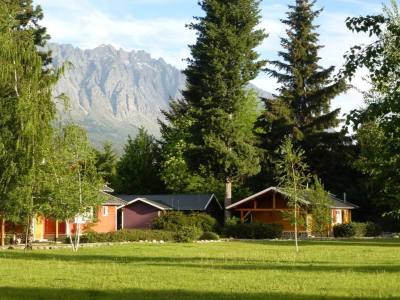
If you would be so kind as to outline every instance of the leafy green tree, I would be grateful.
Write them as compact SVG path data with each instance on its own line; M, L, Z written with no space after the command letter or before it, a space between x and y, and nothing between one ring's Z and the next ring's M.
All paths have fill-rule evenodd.
M322 11L314 9L315 1L305 0L296 0L294 5L290 5L287 18L281 21L287 27L286 36L280 40L283 50L278 53L281 60L271 61L266 71L281 84L277 94L273 100L265 99L265 110L258 120L256 126L262 144L261 147L266 150L269 159L265 161L262 181L266 183L273 181L273 177L271 173L275 152L281 141L281 137L289 134L294 137L294 143L307 151L307 162L312 173L316 174L326 182L346 184L337 173L346 173L351 165L346 156L351 156L353 150L351 139L346 137L345 132L337 132L333 130L341 123L338 117L340 109L330 110L331 100L347 89L347 85L344 80L333 80L334 66L323 68L320 63L319 51L323 47L319 43L318 27L314 21ZM332 189L338 189L337 185L332 185Z
M400 177L400 94L400 55L399 51L400 43L400 12L395 0L392 5L384 7L383 13L379 15L354 18L348 18L347 23L348 28L354 32L365 32L377 39L372 43L365 46L361 45L353 47L346 55L347 61L343 74L351 78L359 68L366 68L369 72L369 76L372 86L371 90L364 95L366 104L365 109L355 110L351 113L348 121L353 124L354 128L357 132L357 138L361 148L361 155L356 165L361 171L369 176L369 182L377 189L376 196L372 200L381 211L385 211L396 217L400 217L400 199L399 195Z
M225 182L226 188L225 198L228 205L232 201L231 188L232 182L242 180L259 172L260 157L255 144L256 140L247 123L243 122L241 110L244 104L253 100L254 94L246 90L247 83L256 77L260 69L265 65L265 61L259 59L259 55L254 49L259 46L266 36L263 30L256 29L261 19L259 5L260 1L252 0L237 0L233 1L213 0L204 0L198 2L205 13L205 17L197 17L195 22L190 24L189 28L197 32L197 43L190 46L192 58L188 59L188 66L184 72L187 78L187 88L183 92L184 100L189 108L187 112L191 121L188 131L187 143L188 149L185 154L190 170L204 169L207 175Z
M140 128L137 136L133 140L130 136L124 149L124 153L117 164L117 174L116 191L129 194L149 194L162 192L164 188L159 173L160 149L154 137L148 134L144 128Z
M304 223L303 217L300 212L302 204L301 200L304 196L304 193L307 188L309 178L308 173L308 167L305 161L305 152L301 149L296 149L290 136L286 136L282 143L282 145L278 148L277 153L281 158L275 162L277 178L276 179L280 188L287 194L288 206L292 208L292 212L290 212L288 216L295 229L295 240L296 252L299 252L298 241L298 228L299 224Z
M30 248L33 237L33 218L47 199L43 195L43 183L40 179L42 172L42 163L46 146L52 135L52 122L55 116L56 109L52 99L52 89L58 78L59 72L53 69L43 72L44 63L41 55L37 52L35 35L37 29L33 26L21 27L19 17L21 13L19 2L7 1L0 1L0 8L0 59L0 112L2 117L0 121L0 160L1 172L0 176L1 186L0 196L1 202L1 210L10 219L23 221L27 226L26 240L27 248Z
M94 150L95 154L96 162L96 167L98 172L101 176L106 184L111 184L115 182L117 158L117 154L115 152L111 143L104 143L102 151Z
M101 176L98 172L96 166L96 157L87 135L86 130L76 125L66 125L60 132L55 135L53 142L47 149L47 154L46 159L43 163L45 170L45 185L47 189L48 197L48 201L42 207L42 211L46 216L51 217L57 220L64 220L69 224L71 220L74 220L75 229L74 238L69 236L73 250L77 251L80 245L81 223L93 219L93 211L102 204L103 198L100 191L103 183Z
M307 199L310 203L309 205L312 218L312 223L311 225L312 231L322 236L327 233L332 222L331 209L331 199L329 194L324 188L320 180L316 176L315 175L313 179L314 183L311 189L307 190Z

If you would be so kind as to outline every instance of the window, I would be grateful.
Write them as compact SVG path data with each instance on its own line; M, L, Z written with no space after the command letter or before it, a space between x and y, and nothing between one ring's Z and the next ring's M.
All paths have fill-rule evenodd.
M74 222L77 224L84 224L92 221L93 219L93 208L89 208L91 209L82 214L76 214Z
M108 216L109 214L109 207L107 206L103 206L103 216Z

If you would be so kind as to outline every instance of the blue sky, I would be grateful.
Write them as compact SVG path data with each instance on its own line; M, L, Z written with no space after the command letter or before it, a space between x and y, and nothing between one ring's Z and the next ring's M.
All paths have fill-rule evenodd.
M195 42L195 35L184 26L191 21L193 16L203 15L197 4L197 0L36 0L34 4L39 4L43 7L45 16L43 23L48 29L53 42L66 43L85 49L90 49L102 44L110 44L118 48L123 48L127 50L144 50L148 52L155 58L163 57L167 62L181 69L185 67L184 59L190 55L187 45ZM321 50L322 65L326 66L333 65L340 66L343 62L343 54L351 45L369 42L368 37L354 34L348 31L344 23L346 17L380 13L383 4L388 4L390 0L318 0L317 8L323 7L325 9L317 21L320 26L320 42L326 47ZM263 58L270 59L276 59L276 53L280 50L279 37L284 35L285 27L278 21L286 16L287 6L295 0L264 0L261 5L262 11L262 22L260 26L270 35L258 49ZM333 107L341 107L344 113L362 105L362 96L358 91L352 90L338 97L332 102ZM274 92L278 86L274 79L262 74L253 82L258 86L267 91ZM362 79L364 75L362 71L352 83L362 90L368 89L368 85Z

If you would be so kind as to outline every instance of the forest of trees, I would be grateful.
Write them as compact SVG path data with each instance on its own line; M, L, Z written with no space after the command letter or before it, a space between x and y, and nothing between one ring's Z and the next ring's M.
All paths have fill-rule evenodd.
M279 60L269 61L258 54L256 49L264 40L268 42L267 30L260 29L261 17L260 0L199 0L204 16L196 18L188 27L196 33L197 41L189 46L191 53L185 71L187 85L179 99L170 99L170 109L163 111L164 118L159 121L161 137L153 137L142 127L136 137L129 137L121 157L116 154L111 144L105 144L103 149L94 150L84 129L74 124L60 124L57 119L56 101L68 101L62 94L54 100L53 89L64 69L51 69L51 53L43 50L49 37L39 21L44 17L41 8L33 5L31 0L19 1L0 0L0 158L0 216L2 227L6 220L26 225L27 248L32 241L32 222L36 214L42 213L60 220L67 220L102 202L98 192L105 183L120 193L137 194L166 193L215 193L225 205L270 186L279 185L295 192L313 185L317 196L323 199L327 191L339 195L346 193L350 201L360 206L355 218L380 222L389 230L394 230L400 216L400 68L400 14L395 1L378 15L347 19L347 27L356 35L360 32L368 33L375 41L369 45L357 45L344 53L346 64L323 68L319 54L321 47L317 18L323 11L316 8L316 0L294 0L282 22L287 34L282 36ZM371 89L364 94L365 108L353 111L342 120L340 109L332 110L331 103L334 98L351 88L351 80L359 68L367 69ZM278 80L280 87L272 99L260 99L248 86L262 71ZM287 166L295 166L300 170L291 173ZM80 243L71 239L74 246Z

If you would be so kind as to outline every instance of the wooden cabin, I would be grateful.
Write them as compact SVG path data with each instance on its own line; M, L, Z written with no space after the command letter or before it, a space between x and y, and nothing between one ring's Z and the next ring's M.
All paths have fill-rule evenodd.
M283 228L284 233L294 232L294 227L290 222L285 214L294 210L288 206L287 194L281 189L275 187L271 187L226 207L227 210L231 211L231 215L240 218L241 223L249 222L253 222L271 224L281 224ZM330 195L331 201L332 222L331 226L338 224L347 223L351 222L351 211L359 207L349 202L337 198L333 195ZM303 198L299 200L299 215L302 215L303 219L306 220L305 224L299 227L299 231L307 235L312 235L311 229L312 217L308 208L309 202Z

